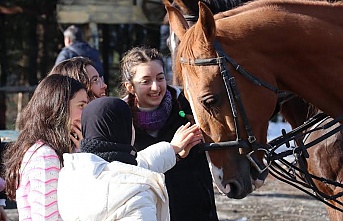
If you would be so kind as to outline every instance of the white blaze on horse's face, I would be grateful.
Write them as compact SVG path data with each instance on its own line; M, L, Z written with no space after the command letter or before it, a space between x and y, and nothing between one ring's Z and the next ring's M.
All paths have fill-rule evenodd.
M230 185L226 185L225 188L222 184L223 178L222 180L223 174L223 169L217 167L211 163L211 160L207 152L206 151L206 156L209 163L209 167L212 175L212 178L217 187L218 190L222 193L226 195L231 191Z

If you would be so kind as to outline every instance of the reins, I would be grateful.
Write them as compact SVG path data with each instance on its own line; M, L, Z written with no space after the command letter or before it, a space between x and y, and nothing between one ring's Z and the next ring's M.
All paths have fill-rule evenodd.
M338 193L333 195L329 195L318 189L317 185L315 184L315 180L319 182L337 187L343 188L343 184L339 182L316 176L308 172L306 165L306 160L309 156L307 152L307 149L317 144L331 136L339 132L343 129L343 125L339 123L343 118L342 116L335 119L333 119L321 126L317 126L329 118L325 113L318 113L305 122L304 124L287 133L283 130L282 135L269 142L270 148L265 158L268 164L270 174L276 178L312 196L318 200L335 209L343 212L343 209L333 205L332 201L342 206L343 206L343 203L336 198L343 196L343 192ZM308 136L311 133L320 130L325 130L334 127L334 128L333 129L304 146L304 137ZM275 152L282 145L286 145L288 150L278 153ZM294 156L296 162L290 162L284 159L286 156ZM296 141L297 145L293 146L290 145L290 141ZM338 124L340 126L333 127Z

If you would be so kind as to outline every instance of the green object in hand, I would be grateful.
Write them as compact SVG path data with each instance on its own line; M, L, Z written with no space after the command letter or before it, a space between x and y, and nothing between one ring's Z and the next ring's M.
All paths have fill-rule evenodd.
M179 115L183 118L185 118L186 115L184 111L180 110L182 111L179 111Z

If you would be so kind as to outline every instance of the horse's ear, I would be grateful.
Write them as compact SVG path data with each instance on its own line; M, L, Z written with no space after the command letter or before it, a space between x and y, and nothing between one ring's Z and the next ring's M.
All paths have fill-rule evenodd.
M211 11L203 2L199 1L198 3L199 7L199 18L195 26L195 29L201 29L198 31L193 32L196 33L203 33L208 41L212 41L213 42L215 37L216 31L215 23L212 12Z
M168 16L169 24L171 28L179 39L182 40L182 38L186 32L189 27L187 22L179 10L178 11L175 7L168 5L165 6Z
M162 3L166 6L171 6L171 2L168 0L162 0Z

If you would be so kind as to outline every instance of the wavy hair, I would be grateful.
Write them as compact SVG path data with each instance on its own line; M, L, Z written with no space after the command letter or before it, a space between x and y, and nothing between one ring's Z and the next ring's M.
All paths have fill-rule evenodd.
M50 72L49 75L55 74L59 74L71 77L83 83L86 88L89 100L90 99L91 100L95 99L95 96L91 89L91 81L87 73L87 71L86 67L89 65L93 66L95 69L95 66L93 62L88 58L80 56L76 57L75 57L68 59L67 59L54 66Z
M30 147L39 140L48 145L55 151L59 158L62 166L63 162L62 153L72 153L72 144L69 137L70 131L70 100L74 98L77 92L85 88L82 83L70 77L61 75L54 74L48 76L40 82L31 99L21 113L17 120L19 127L19 135L16 141L10 144L5 151L4 156L4 164L7 196L11 199L15 199L16 194L16 190L20 182L20 177L19 172L24 155Z

